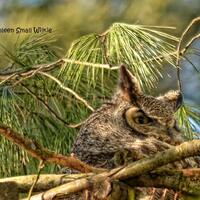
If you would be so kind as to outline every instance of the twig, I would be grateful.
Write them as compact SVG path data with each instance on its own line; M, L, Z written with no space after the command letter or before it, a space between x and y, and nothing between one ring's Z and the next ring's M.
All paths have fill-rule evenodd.
M69 124L68 127L71 128L78 128L82 126L85 122L86 120L83 121L76 124Z
M27 199L30 200L31 198L31 197L33 190L39 179L41 171L44 167L44 162L45 161L41 160L38 167L38 172L36 178L31 187L29 191Z
M42 71L49 71L56 68L57 67L63 64L65 62L61 59L60 59L56 61L48 64L44 64L36 65L36 66L31 68L27 70L28 69L24 70L24 69L11 72L4 73L0 74L0 80L3 80L0 83L1 84L11 79L17 79L19 77L29 77L29 78L35 75L37 73L35 72Z
M185 47L181 52L183 55L187 50L191 45L192 45L194 41L200 38L200 33L195 36L187 43Z
M88 102L75 92L71 89L63 85L58 79L51 75L44 72L39 72L39 74L41 74L49 78L57 83L60 87L61 88L64 90L65 90L71 94L78 100L82 102L86 107L92 111L94 111L94 108L91 106L90 106Z
M194 65L191 60L186 56L183 56L183 57L195 70L199 73L200 72L196 66L195 67L195 63Z
M177 54L176 61L177 71L178 87L181 92L182 90L182 88L180 74L180 51L182 43L183 40L185 36L189 31L194 24L200 21L200 16L192 20L186 29L185 29L180 38L179 41L177 48ZM191 42L193 40L192 38Z
M105 42L107 38L106 39L107 35L108 34L101 35L103 34L99 35L98 39L100 40L102 48L103 56L105 60L105 61L110 67L111 68L112 67L111 63L109 59L109 56L107 50L106 43Z
M41 102L44 106L54 117L60 121L65 125L68 126L66 127L73 126L71 125L67 122L54 111L43 99L38 96L31 90L22 83L21 84L28 92L29 93L36 99Z
M4 125L0 125L0 134L10 141L17 145L21 148L25 150L33 157L39 160L44 160L42 161L52 163L71 168L71 169L75 169L81 172L86 172L99 171L106 170L101 168L96 168L86 164L79 160L75 157L71 155L72 156L65 156L61 154L57 154L48 150L49 149L44 148L38 143L35 141L29 139L14 131L10 128Z

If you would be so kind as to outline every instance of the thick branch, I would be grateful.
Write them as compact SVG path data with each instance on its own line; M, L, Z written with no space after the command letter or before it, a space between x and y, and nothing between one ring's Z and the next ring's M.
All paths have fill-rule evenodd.
M194 141L185 142L179 145L158 153L148 158L143 159L135 162L125 167L116 174L113 177L113 178L122 180L131 177L137 176L155 169L162 166L166 165L166 164L181 160L188 157L197 156L200 154L200 140L192 140Z
M186 170L160 170L125 180L125 183L133 187L146 187L165 188L172 189L176 191L180 191L195 195L200 195L200 169L188 169ZM100 183L102 180L102 176L91 174L85 174L86 177L82 178L85 175L83 174L79 175L66 175L66 177L63 175L53 175L50 178L49 175L42 175L41 179L46 186L48 183L54 183L56 187L59 183L67 183L60 186L54 188L42 193L32 196L31 200L45 200L54 198L57 194L65 196L71 193L75 193L80 191L84 189L92 188L96 183ZM69 182L71 177L77 180ZM47 187L40 185L40 187L46 189ZM47 176L48 181L45 181L45 176ZM9 179L9 181L13 181L13 179ZM39 183L41 184L42 183L39 179Z
M43 161L52 163L75 169L79 171L84 172L99 171L100 169L95 168L84 163L79 160L73 156L66 156L52 152L45 148L44 148L38 143L30 139L26 138L20 134L3 125L1 125L0 128L0 134L6 138L10 141L22 148L26 150L30 155L38 159L39 160L43 160Z
M92 175L92 173L88 173L88 174L48 174L41 174L38 180L36 185L35 185L33 190L34 192L38 192L45 191L63 184L71 182L77 179L78 179ZM13 182L17 185L19 193L27 193L34 182L37 176L38 175L28 175L24 176L19 176L15 177L3 178L0 179L0 183L9 182Z
M157 170L153 172L143 175L125 180L125 183L133 187L146 187L165 188L172 189L176 191L182 191L188 193L196 194L200 194L200 169L193 169L175 170L171 170L165 169L167 170ZM81 178L90 179L88 178L95 175L91 173L86 174L41 174L37 183L34 188L34 192L45 191L63 184L68 183L75 186L74 181ZM15 182L18 188L18 191L22 193L26 193L29 189L33 183L37 175L28 175L26 176L12 177L8 178L0 179L0 183L3 182Z
M200 169L187 169L183 170L158 170L154 172L151 172L147 174L136 177L132 179L125 180L125 182L129 185L133 187L146 187L165 188L172 189L176 191L180 191L185 192L189 194L195 195L199 195L200 193Z

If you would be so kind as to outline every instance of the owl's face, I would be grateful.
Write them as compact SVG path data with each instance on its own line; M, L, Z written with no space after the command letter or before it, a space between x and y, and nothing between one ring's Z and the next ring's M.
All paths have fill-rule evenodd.
M170 139L174 139L174 143L179 143L179 139L178 139L180 135L174 115L174 114L180 106L182 102L182 96L180 92L176 91L171 91L162 96L156 97L149 96L142 93L138 80L122 65L120 75L120 86L119 91L114 99L118 101L115 112L117 113L116 117L116 121L118 121L119 112L121 112L121 116L123 117L124 121L133 132L134 133L136 132L145 135L155 137L161 137L158 139L166 138ZM175 140L177 135L177 141Z

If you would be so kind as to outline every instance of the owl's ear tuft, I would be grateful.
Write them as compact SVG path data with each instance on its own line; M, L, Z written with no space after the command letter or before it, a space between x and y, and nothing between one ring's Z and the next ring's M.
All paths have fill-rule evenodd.
M181 106L183 102L183 97L180 91L170 91L168 92L163 96L157 98L165 101L169 103L173 106L174 111L177 111Z
M123 98L124 96L126 100L132 101L136 101L139 96L142 95L142 91L139 84L138 80L129 72L125 65L121 65L120 68L120 74L119 87L121 91Z

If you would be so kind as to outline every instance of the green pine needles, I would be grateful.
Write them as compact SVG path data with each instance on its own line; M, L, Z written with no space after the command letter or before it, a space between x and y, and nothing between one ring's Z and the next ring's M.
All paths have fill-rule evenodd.
M124 63L130 69L139 80L144 90L150 91L157 86L159 78L164 77L163 65L167 63L175 68L176 48L179 39L160 30L165 30L171 27L151 27L139 25L132 25L121 23L115 23L107 30L101 34L91 34L82 37L73 42L65 57L58 60L57 50L54 45L57 35L53 34L31 35L11 41L13 45L8 47L8 41L1 41L0 98L0 119L2 123L8 126L32 139L36 140L44 146L54 151L64 154L68 154L79 127L93 110L99 106L102 102L110 97L117 82L119 64ZM22 174L36 173L38 163L25 152L14 145L2 137L0 137L0 158L1 160L0 171L1 176L8 176ZM195 126L200 124L199 106L194 106L184 104L177 114L180 126L188 139L199 137ZM61 169L57 166L45 166L45 172L54 172Z

